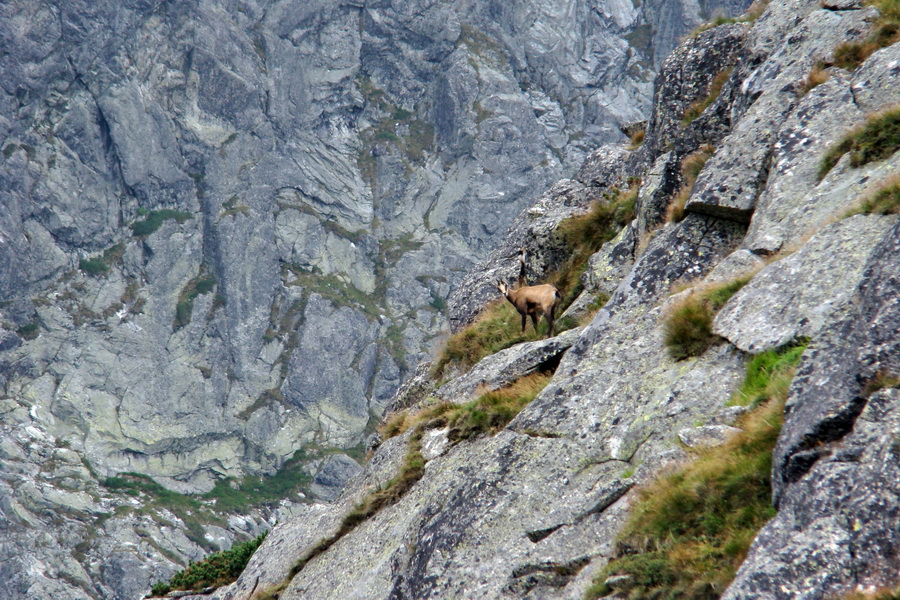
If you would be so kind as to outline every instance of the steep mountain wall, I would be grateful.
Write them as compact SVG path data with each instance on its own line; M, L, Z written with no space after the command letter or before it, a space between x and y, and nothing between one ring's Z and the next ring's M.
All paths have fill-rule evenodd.
M622 126L647 119L654 75L679 38L708 16L741 13L748 0L507 2L114 1L34 2L23 0L0 5L0 396L2 519L0 597L136 598L180 564L266 528L275 508L228 519L209 495L165 508L166 490L209 492L215 484L289 467L313 482L306 491L328 499L357 468L365 440L400 382L446 326L446 298L473 264L484 257L520 211L559 178L573 173L599 144L623 141ZM125 472L151 476L108 480Z
M793 342L808 343L788 393L785 421L771 462L776 516L763 528L729 589L712 591L725 598L825 598L897 584L897 408L900 397L896 384L898 348L900 229L897 215L846 214L887 183L896 187L900 158L895 142L886 156L855 166L845 154L827 174L819 173L823 154L869 117L900 103L900 43L879 50L854 70L829 67L827 81L809 90L806 78L817 61L831 64L837 44L863 39L879 16L875 9L852 1L773 0L758 20L715 28L687 41L662 68L646 142L611 173L599 159L588 163L577 179L557 185L519 218L502 247L466 277L483 283L516 268L512 248L529 239L537 270L551 270L558 259L553 236L536 236L586 204L591 180L601 189L639 175L638 217L593 257L585 284L589 295L613 285L612 297L585 328L561 335L554 353L566 351L548 386L501 432L468 440L454 439L440 423L384 440L364 469L334 504L310 507L274 529L237 583L212 595L219 599L256 599L277 588L279 598L581 598L595 575L616 552L616 536L636 498L635 486L653 479L664 466L683 461L690 440L714 440L742 409L726 406L752 355ZM471 372L445 382L430 382L424 368L397 400L397 406L434 406L434 395L462 405L480 388L499 386L513 363L522 373L547 361L547 342L523 343L484 359ZM663 345L663 322L672 306L714 282L733 282L739 276L750 279L717 313L712 329L721 339L700 355L675 361ZM397 501L357 520L360 503L399 474L410 472L408 452L418 447L426 462L419 478ZM681 160L705 144L716 146L689 194L683 220L663 223L666 201L682 186ZM683 123L684 108L702 97L722 68L731 69L718 97L690 124ZM466 322L481 291L460 291L450 311ZM693 58L722 56L727 64ZM684 97L667 96L674 89L687 90ZM688 287L671 297L676 282Z

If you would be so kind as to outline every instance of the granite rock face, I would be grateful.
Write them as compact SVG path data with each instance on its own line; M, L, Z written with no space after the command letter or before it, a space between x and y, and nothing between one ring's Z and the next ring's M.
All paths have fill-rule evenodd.
M892 584L896 554L896 393L888 377L897 375L898 217L842 215L898 171L898 155L854 169L845 158L820 182L815 173L822 153L870 113L896 104L896 46L877 51L853 74L832 67L829 82L798 96L813 62L830 59L835 44L863 37L877 12L858 3L772 0L760 18L703 31L665 60L676 39L719 8L737 15L746 2L475 3L280 2L75 4L13 2L0 9L2 57L0 198L0 300L0 579L0 598L136 598L189 561L275 526L239 580L207 598L246 600L279 585L284 598L580 598L610 556L637 486L687 456L682 446L718 444L741 411L726 405L752 353L811 338L791 389L772 473L778 515L763 531L725 597L831 598L856 587ZM529 278L541 279L567 258L554 232L561 221L639 178L638 217L591 259L585 288L611 297L587 327L497 353L438 387L422 364L431 335L469 322L491 296L493 279L515 279L519 247L527 248ZM459 441L441 426L422 433L423 473L401 498L346 530L346 519L369 494L392 484L417 441L412 430L384 441L371 431L386 408L415 410L445 399L461 402L533 370L557 368L548 386L498 435ZM759 272L722 308L714 324L722 339L699 357L675 362L664 348L662 326L675 288ZM224 516L208 494L189 511L154 504L153 485L195 493L284 467L298 468L317 504L305 496ZM682 183L681 161L705 143L716 146L678 223L662 223L665 205ZM723 69L732 69L719 95L691 124L682 117ZM621 129L648 122L644 145L628 151ZM305 562L322 539L341 534L331 546Z

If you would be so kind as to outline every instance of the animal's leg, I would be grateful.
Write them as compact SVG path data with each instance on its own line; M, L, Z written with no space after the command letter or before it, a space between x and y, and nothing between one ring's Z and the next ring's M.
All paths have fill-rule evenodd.
M538 331L538 318L536 314L535 313L531 313L531 317L533 325L536 334Z
M527 319L526 314L522 312L521 317L521 321L522 333L524 333L526 329Z

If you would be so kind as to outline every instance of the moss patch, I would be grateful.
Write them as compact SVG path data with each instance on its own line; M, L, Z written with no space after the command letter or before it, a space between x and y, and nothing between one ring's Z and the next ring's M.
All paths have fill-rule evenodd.
M173 331L177 331L190 323L192 315L194 301L199 295L211 292L216 285L217 282L214 276L206 271L206 264L201 266L198 276L190 280L182 290L177 301L175 317L173 324Z

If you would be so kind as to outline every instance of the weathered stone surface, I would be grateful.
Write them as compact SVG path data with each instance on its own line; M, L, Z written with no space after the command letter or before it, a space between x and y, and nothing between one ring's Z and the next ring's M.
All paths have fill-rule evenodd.
M863 277L868 261L882 239L895 223L896 217L856 216L831 225L817 234L797 252L770 265L761 271L725 305L715 317L712 332L724 337L744 351L756 353L780 346L801 337L814 337L821 329L837 319L848 308Z
M852 87L854 99L859 109L868 114L879 111L900 103L900 92L895 84L900 74L900 49L894 44L872 54L853 74Z
M542 370L551 370L558 364L566 350L575 342L581 331L580 327L561 333L555 337L533 342L523 342L498 352L483 359L466 373L444 384L434 391L435 396L460 404L472 400L480 393L495 390L508 385L520 378Z
M618 236L606 244L596 253L590 257L587 268L581 278L582 283L588 293L595 295L599 293L611 296L622 279L627 275L633 264L639 240L635 227L628 225L620 232Z
M726 425L706 425L706 426L684 429L678 432L678 439L685 445L691 448L708 448L718 446L724 444L730 436L741 431L740 429Z
M828 58L836 45L861 34L872 11L836 12L820 10L811 13L781 42L781 46L768 56L765 62L748 75L742 84L742 93L753 99L749 108L709 161L697 180L685 210L748 222L755 208L757 199L768 178L775 137L780 125L793 110L796 103L796 91L815 61ZM756 31L755 27L748 36L752 45Z
M314 479L310 489L317 497L327 501L333 500L337 498L348 481L360 472L361 468L357 462L345 454L337 454L328 458L321 467Z

